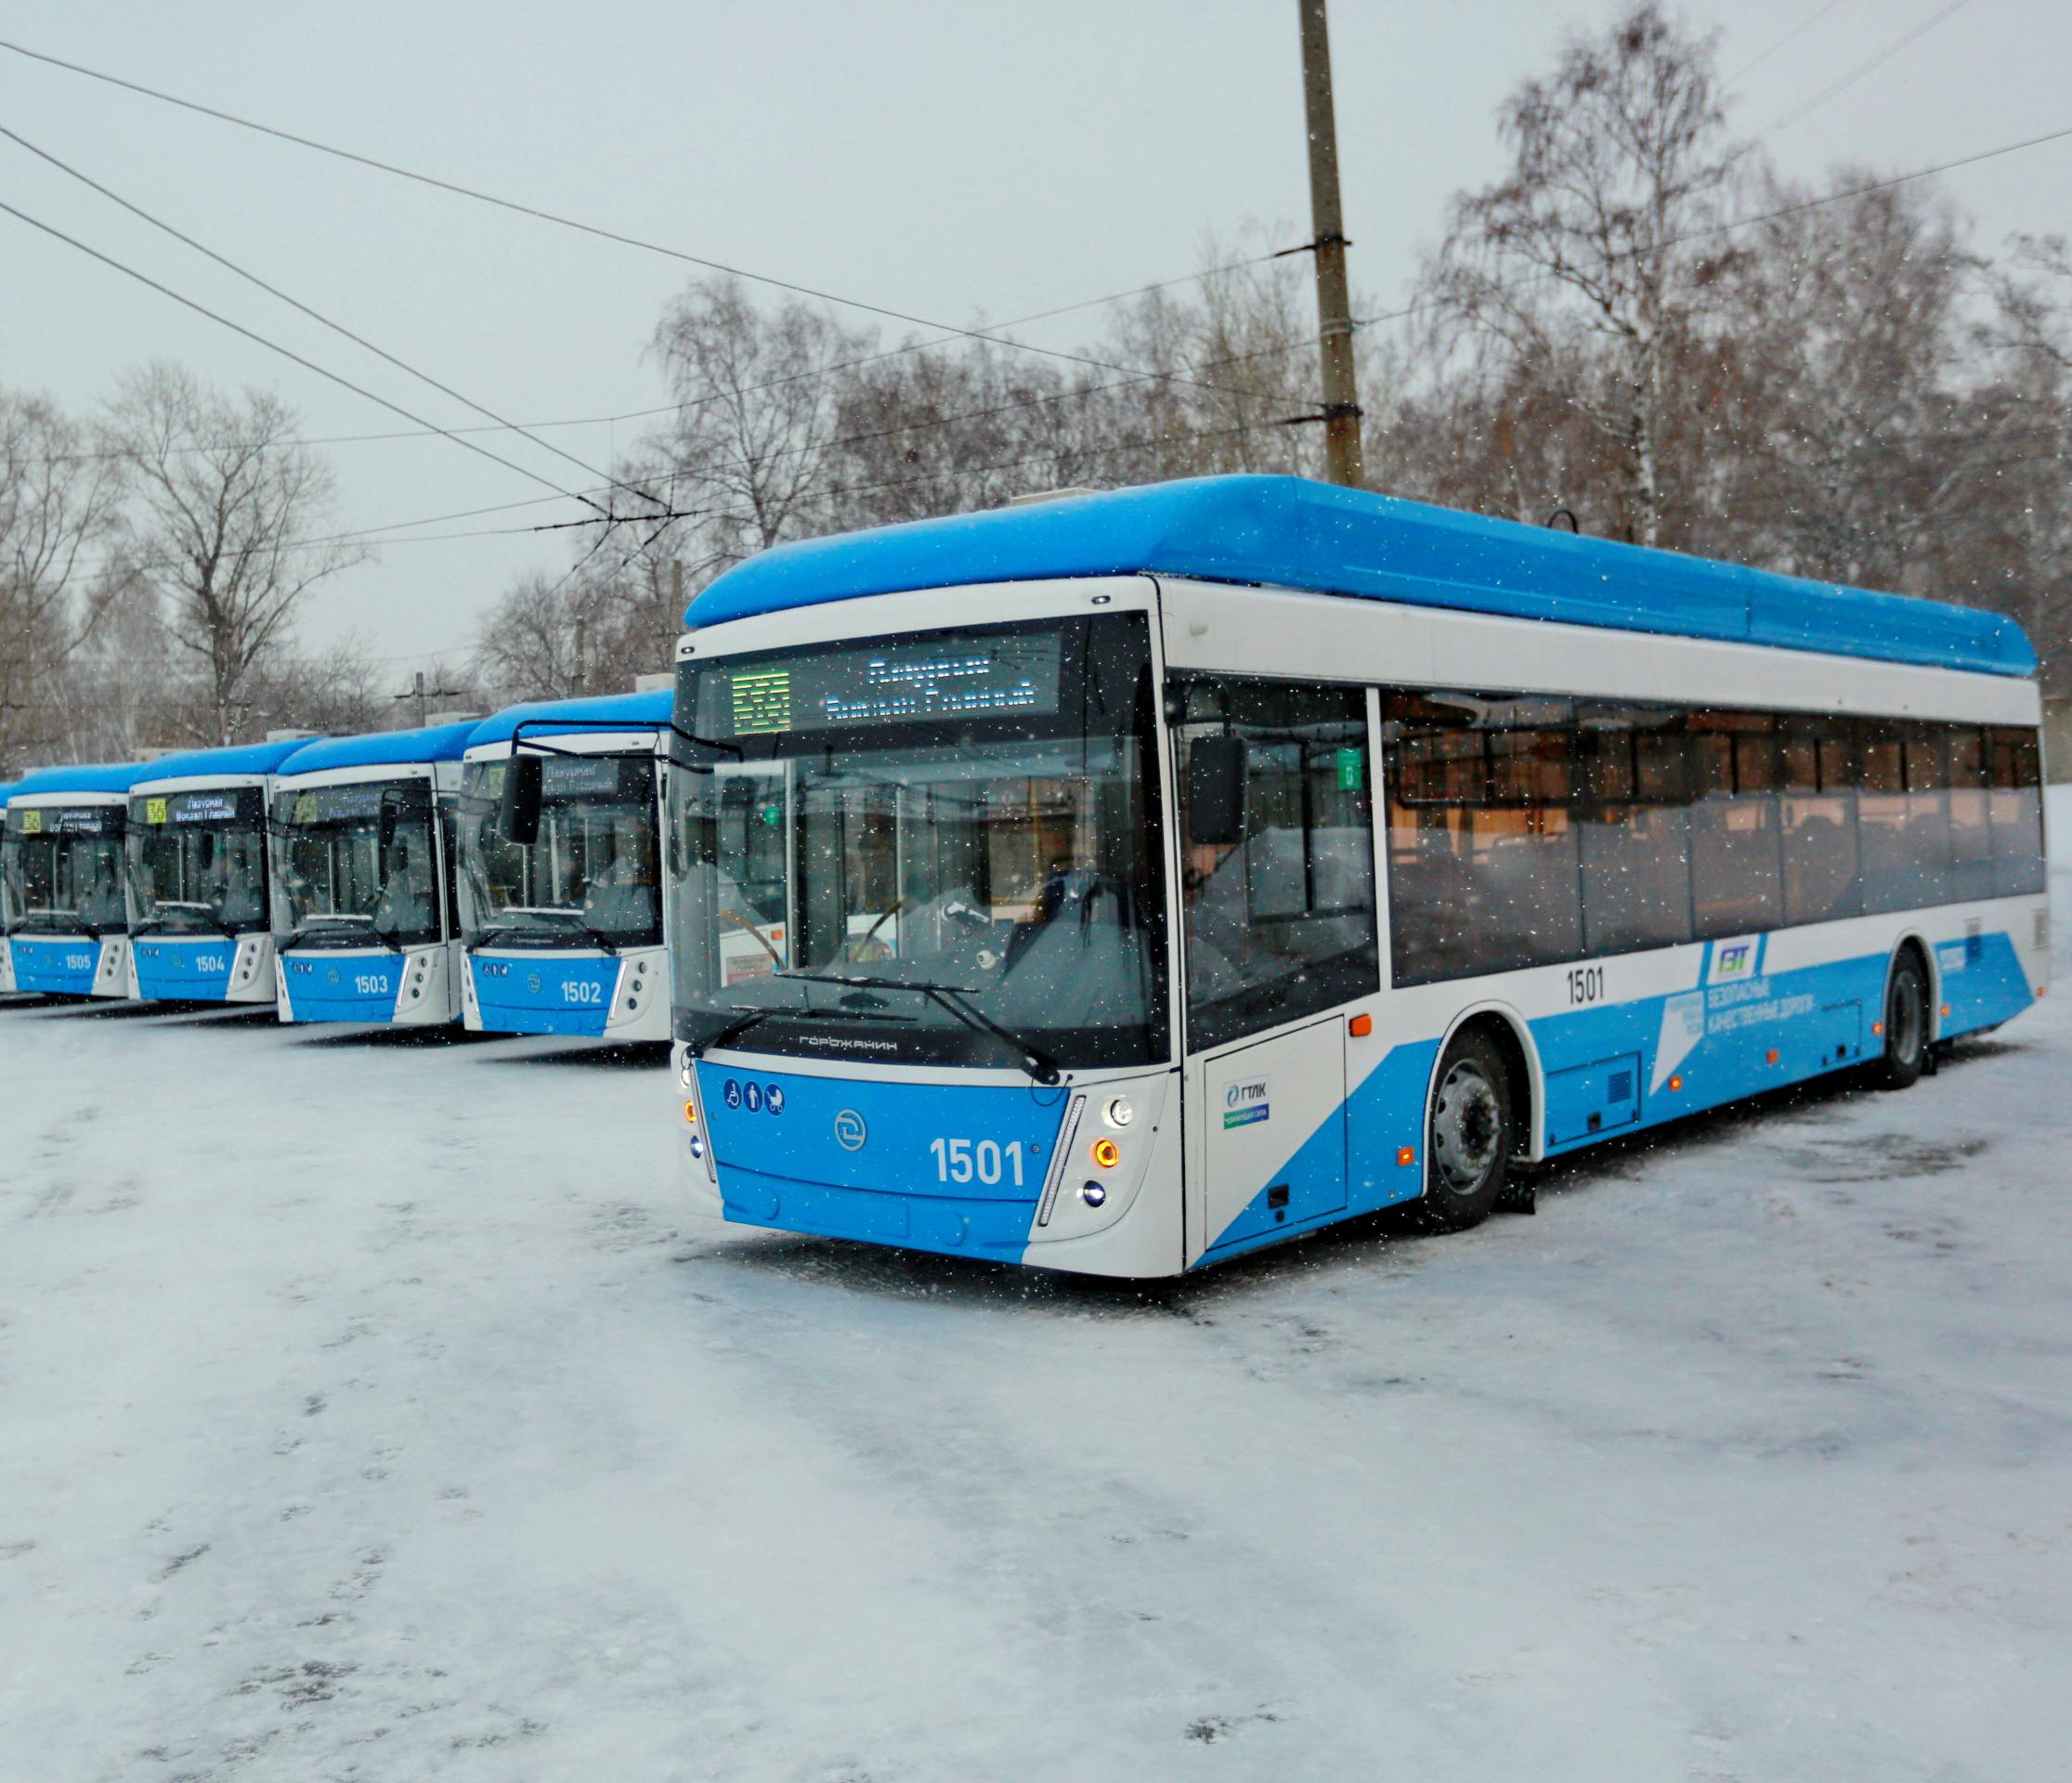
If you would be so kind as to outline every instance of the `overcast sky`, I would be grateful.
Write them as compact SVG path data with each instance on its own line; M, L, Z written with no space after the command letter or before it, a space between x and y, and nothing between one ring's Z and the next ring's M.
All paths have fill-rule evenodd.
M1295 0L1045 0L1036 6L640 0L232 5L221 0L9 0L0 37L368 154L750 269L932 319L997 320L1193 270L1205 241L1260 225L1289 243L1305 239L1307 199ZM628 414L665 397L643 350L662 304L694 268L431 190L0 51L0 122L474 399L524 423ZM1531 0L1335 0L1331 10L1348 225L1356 285L1378 301L1399 300L1453 191L1501 172L1493 111L1520 77L1546 67L1565 30L1600 25L1613 6ZM1900 172L2072 124L2072 7L2060 0L1964 0L1944 21L1766 140L1786 171L1811 178L1843 159ZM268 384L301 409L310 436L390 432L394 417L0 215L0 380L90 410L126 366L166 356L223 384ZM476 618L525 568L564 568L567 533L410 541L399 532L373 563L321 589L303 624L311 644L354 635L405 680L426 654L464 649ZM0 196L308 358L449 426L475 417L226 274L1 138ZM1758 134L1944 11L1950 0L1749 0L1688 11L1724 29L1721 66L1730 76L1768 53L1735 90L1736 127ZM387 526L545 493L438 437L335 445L341 527ZM2072 138L1947 176L1989 250L2013 231L2072 228ZM597 465L651 423L627 420L553 430L553 440ZM569 502L419 528L430 534L570 517ZM1097 312L1026 330L1026 340L1072 347L1096 332ZM519 440L496 447L567 488L582 475Z

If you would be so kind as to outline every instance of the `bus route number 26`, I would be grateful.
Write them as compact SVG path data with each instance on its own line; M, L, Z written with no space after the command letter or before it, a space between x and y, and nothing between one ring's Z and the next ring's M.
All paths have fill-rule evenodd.
M1606 971L1602 966L1571 969L1566 976L1570 1007L1597 1003L1606 998Z
M974 1180L990 1185L1001 1182L1004 1173L1010 1173L1014 1186L1023 1185L1023 1146L1019 1140L1003 1147L992 1139L934 1139L929 1144L937 1164L939 1181L967 1183Z

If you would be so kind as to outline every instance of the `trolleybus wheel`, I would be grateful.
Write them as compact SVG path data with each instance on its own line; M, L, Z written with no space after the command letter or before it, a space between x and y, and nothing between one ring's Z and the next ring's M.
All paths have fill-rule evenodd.
M1508 1073L1502 1054L1488 1035L1472 1029L1456 1035L1441 1059L1427 1119L1425 1192L1416 1211L1422 1223L1432 1230L1455 1230L1477 1225L1491 1213L1504 1194L1515 1135Z
M1876 1074L1882 1087L1899 1090L1913 1085L1922 1074L1928 1048L1928 1000L1924 972L1918 954L1909 946L1897 956L1889 977L1884 1005L1883 1053Z

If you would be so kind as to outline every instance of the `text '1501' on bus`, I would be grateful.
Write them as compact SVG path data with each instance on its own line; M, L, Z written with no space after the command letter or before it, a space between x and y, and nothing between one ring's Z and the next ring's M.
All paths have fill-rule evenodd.
M670 721L671 693L667 690L515 706L480 723L469 742L460 813L460 907L466 955L463 1012L467 1028L507 1033L590 1036L618 1042L662 1042L670 1036L665 917L661 890L662 785L658 750Z
M2012 621L1981 611L1811 582L1281 477L1177 483L781 546L719 577L686 613L670 753L670 929L684 1162L697 1191L735 1222L1127 1277L1166 1276L1396 1203L1445 1228L1483 1218L1523 1165L1776 1086L1847 1069L1909 1084L1945 1040L2002 1023L2044 993L2047 945L2035 655Z

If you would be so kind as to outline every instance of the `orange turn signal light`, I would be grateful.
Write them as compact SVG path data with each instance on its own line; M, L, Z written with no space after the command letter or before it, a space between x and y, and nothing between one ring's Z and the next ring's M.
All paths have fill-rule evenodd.
M686 1123L695 1125L698 1118L697 1104L692 1101L686 1101L684 1105L684 1113Z
M1414 1147L1405 1146L1398 1149L1397 1163L1399 1166L1410 1166L1415 1163L1415 1152Z
M1355 1037L1366 1037L1372 1034L1374 1025L1372 1015L1362 1013L1351 1017L1349 1022L1349 1033Z
M1119 1147L1113 1139L1102 1138L1094 1141L1090 1151L1095 1166L1101 1169L1113 1169L1119 1162Z

